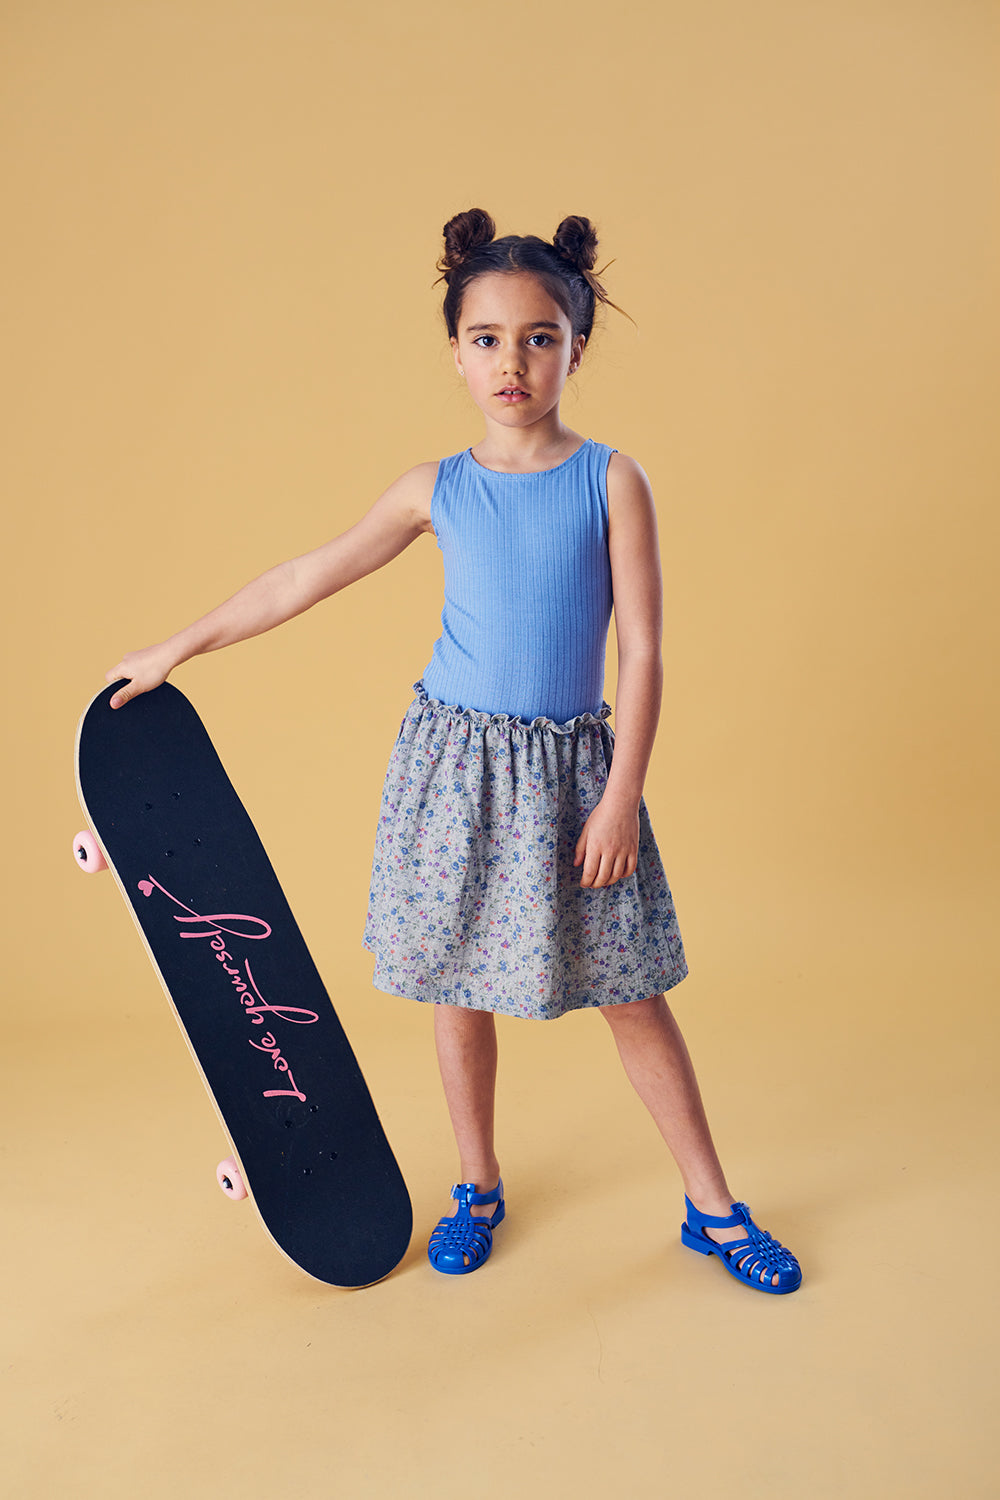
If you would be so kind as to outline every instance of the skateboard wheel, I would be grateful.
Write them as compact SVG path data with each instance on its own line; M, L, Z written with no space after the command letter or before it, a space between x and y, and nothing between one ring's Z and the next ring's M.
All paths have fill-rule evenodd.
M88 873L96 873L107 868L107 863L95 838L87 829L78 833L74 839L74 857L81 869Z
M248 1194L242 1179L239 1168L234 1158L230 1157L219 1163L216 1174L219 1186L226 1195L235 1201L247 1198Z

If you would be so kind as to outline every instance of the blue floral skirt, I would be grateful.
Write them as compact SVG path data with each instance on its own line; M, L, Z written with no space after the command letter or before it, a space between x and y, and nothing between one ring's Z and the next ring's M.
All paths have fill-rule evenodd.
M608 704L559 725L543 716L532 720L446 705L428 696L421 679L400 727L387 767L375 844L363 946L375 955L374 987L413 999L544 1020L572 1011L648 998L681 982L687 967L672 898L644 801L640 801L638 865L634 874L603 888L581 888L582 865L573 867L575 848L586 819L602 798L615 744Z

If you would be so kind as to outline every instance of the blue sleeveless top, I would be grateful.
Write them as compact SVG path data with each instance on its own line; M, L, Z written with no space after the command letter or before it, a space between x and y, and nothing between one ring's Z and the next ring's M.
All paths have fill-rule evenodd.
M431 500L431 520L444 561L445 595L441 632L422 680L428 696L444 703L531 720L541 715L561 724L584 712L599 714L602 706L606 640L613 600L608 541L607 467L613 448L588 438L569 458L553 468L535 473L505 473L480 466L469 449L440 460Z

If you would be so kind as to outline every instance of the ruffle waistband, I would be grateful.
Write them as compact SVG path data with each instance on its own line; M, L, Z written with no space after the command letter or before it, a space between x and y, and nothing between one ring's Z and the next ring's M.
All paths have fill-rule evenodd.
M428 707L443 711L451 716L463 718L481 728L493 725L512 731L546 731L561 735L570 735L580 729L603 723L612 713L611 705L604 701L598 715L587 711L560 724L545 716L538 716L529 722L519 717L505 713L494 713L443 703L439 700L430 698L420 678L413 686L421 709Z

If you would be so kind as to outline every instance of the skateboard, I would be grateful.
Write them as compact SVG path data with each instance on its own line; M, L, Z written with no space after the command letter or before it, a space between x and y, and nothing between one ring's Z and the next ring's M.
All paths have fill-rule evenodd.
M87 870L111 868L233 1149L216 1174L229 1197L250 1196L270 1237L291 1261L318 1281L345 1288L371 1285L391 1272L407 1250L413 1225L409 1195L355 1056L258 836L195 709L180 691L167 682L115 711L108 704L120 682L97 693L80 719L76 744L77 791L90 828L73 841L77 861Z

